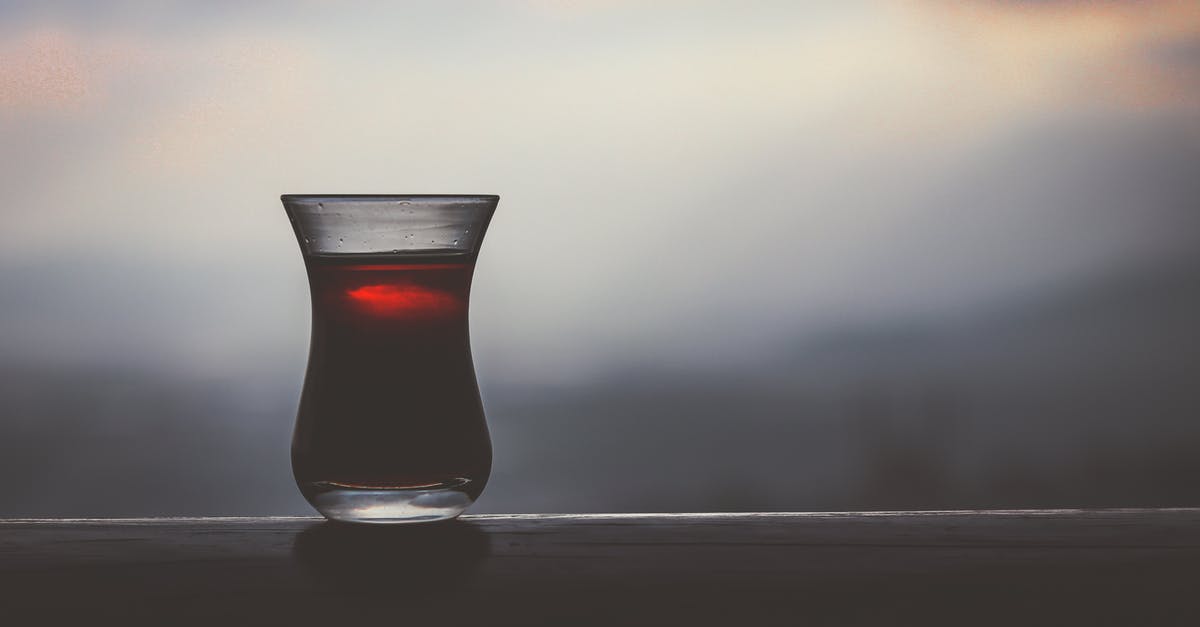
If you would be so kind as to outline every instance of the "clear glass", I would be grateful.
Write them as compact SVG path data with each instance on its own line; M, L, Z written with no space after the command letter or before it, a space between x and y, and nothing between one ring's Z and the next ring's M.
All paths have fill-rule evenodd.
M312 299L312 331L309 361L292 444L293 475L306 499L327 519L351 522L398 523L442 520L457 517L479 496L489 478L492 450L470 352L468 314L470 285L480 245L499 199L493 196L407 195L285 195L281 198L294 229L305 260Z

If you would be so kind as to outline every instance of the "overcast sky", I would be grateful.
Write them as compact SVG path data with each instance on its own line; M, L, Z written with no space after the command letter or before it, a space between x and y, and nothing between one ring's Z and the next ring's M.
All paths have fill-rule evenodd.
M265 3L250 11L237 3L120 3L0 4L0 289L0 347L11 360L52 364L118 363L209 376L302 372L309 323L306 284L299 252L278 200L280 193L495 193L503 197L481 256L472 307L472 332L482 380L573 380L627 365L734 364L839 328L981 310L1097 275L1170 262L1198 244L1195 198L1186 186L1200 140L1200 6L1193 2L657 2L532 0L524 2Z

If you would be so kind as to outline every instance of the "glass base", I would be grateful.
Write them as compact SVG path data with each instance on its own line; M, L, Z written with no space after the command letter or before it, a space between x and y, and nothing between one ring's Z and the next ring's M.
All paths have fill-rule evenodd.
M419 488L377 488L353 487L323 482L313 483L302 486L302 491L307 499L317 511L330 520L357 523L394 524L433 522L452 519L458 516L472 504L473 498L464 490L467 483L464 479L461 483Z

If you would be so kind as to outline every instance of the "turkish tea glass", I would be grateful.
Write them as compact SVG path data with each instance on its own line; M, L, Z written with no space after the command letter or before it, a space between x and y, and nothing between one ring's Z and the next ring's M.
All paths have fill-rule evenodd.
M398 523L442 520L457 517L479 496L489 478L492 450L470 352L468 314L470 285L480 245L499 199L495 196L405 195L285 195L281 198L295 231L307 269L312 305L312 330L309 360L292 443L292 467L299 489L312 506L328 519L349 522Z

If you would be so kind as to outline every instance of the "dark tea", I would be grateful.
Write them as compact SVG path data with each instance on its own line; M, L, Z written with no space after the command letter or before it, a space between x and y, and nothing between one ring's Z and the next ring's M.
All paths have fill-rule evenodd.
M295 477L308 498L319 498L322 492L341 489L374 491L454 489L475 500L487 482L491 461L491 448L471 358L468 330L468 301L475 259L460 254L407 256L314 256L306 259L313 303L313 325L309 370L292 447Z

